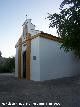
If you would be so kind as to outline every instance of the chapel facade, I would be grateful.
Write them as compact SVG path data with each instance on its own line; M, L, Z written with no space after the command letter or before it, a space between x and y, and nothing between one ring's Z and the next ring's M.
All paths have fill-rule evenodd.
M77 75L80 73L79 71L80 69L79 63L80 65L80 60L79 60L74 57L73 53L65 53L63 49L60 49L61 43L61 39L58 37L54 36L50 34L48 34L38 30L35 30L35 24L34 26L31 22L31 19L26 19L22 26L23 26L23 31L21 36L15 46L16 50L15 61L15 77L19 78L17 79L26 78L24 79L29 80L40 81L53 79L67 77ZM77 60L77 64L76 61L76 59Z

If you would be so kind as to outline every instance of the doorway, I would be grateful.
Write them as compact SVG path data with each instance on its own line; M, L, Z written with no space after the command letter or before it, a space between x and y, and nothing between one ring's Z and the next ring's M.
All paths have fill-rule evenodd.
M23 78L26 78L26 51L24 51L23 54Z

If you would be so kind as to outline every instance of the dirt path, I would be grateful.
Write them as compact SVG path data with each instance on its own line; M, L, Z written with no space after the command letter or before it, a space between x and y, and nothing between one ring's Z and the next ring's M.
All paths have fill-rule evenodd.
M31 107L35 107L33 103L39 104L40 103L44 104L47 106L42 106L36 105L36 107L52 107L48 105L50 104L48 103L53 104L53 107L80 107L80 77L68 78L54 80L39 82L29 81L22 79L23 80L18 80L18 79L13 76L15 75L0 75L0 107L29 107L27 106ZM14 104L14 106L11 106L7 104ZM58 105L54 106L56 102L56 104ZM31 105L27 105L27 103L29 104ZM21 105L22 104L24 105Z

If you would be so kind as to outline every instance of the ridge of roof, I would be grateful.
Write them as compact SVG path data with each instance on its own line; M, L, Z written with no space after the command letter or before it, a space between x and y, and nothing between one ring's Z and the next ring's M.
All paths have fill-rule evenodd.
M56 36L50 35L52 34L45 33L42 31L36 35L38 35L38 36L48 39L56 41L61 42L61 38Z

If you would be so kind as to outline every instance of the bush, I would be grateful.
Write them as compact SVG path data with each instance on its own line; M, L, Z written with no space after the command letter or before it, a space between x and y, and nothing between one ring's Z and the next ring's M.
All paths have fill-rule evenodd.
M0 73L10 73L14 72L15 64L15 58L13 56L12 58L8 57L10 58L5 58L1 59L0 68Z

